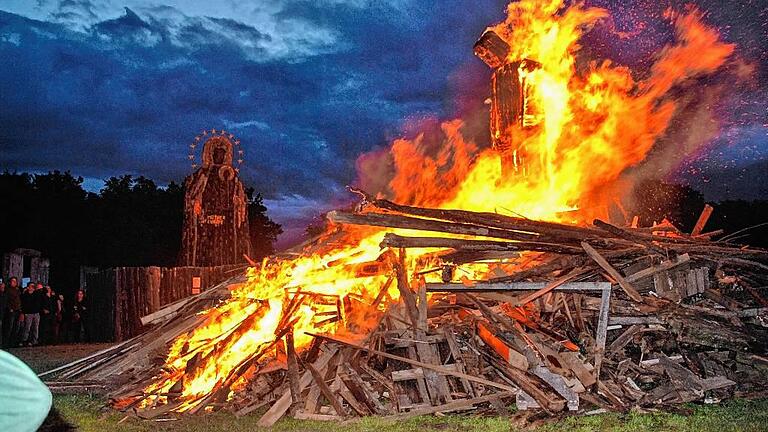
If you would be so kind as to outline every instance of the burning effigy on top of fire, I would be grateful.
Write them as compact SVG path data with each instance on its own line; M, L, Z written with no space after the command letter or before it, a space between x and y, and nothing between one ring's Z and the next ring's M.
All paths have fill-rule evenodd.
M507 19L483 31L473 50L493 71L490 93L490 147L482 148L464 136L462 119L442 122L439 146L430 145L424 135L395 140L386 152L362 157L360 165L390 163L394 170L383 190L352 189L362 201L354 211L329 212L327 232L292 253L271 257L249 268L245 274L182 302L149 332L69 368L63 376L85 380L112 380L112 406L145 417L228 408L241 415L269 406L260 423L269 426L290 411L296 418L337 419L376 414L394 417L485 408L504 412L504 401L515 400L519 409L539 409L551 414L562 411L619 410L765 393L765 331L760 325L768 305L756 287L765 285L768 252L711 239L715 233L703 232L710 210L705 211L693 232L684 234L669 224L641 227L629 216L623 221L610 220L608 210L634 181L626 172L644 161L675 115L678 104L671 91L684 82L719 71L734 54L735 46L723 42L696 9L669 15L676 29L675 41L658 53L645 78L605 59L579 59L581 36L608 15L607 10L555 0L524 0L509 4Z

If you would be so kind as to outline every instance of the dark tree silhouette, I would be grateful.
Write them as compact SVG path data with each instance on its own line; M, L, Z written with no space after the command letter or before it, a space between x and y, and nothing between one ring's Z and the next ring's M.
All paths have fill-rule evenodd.
M252 259L259 260L275 252L274 244L278 237L283 231L280 225L271 220L266 213L267 209L263 202L263 197L255 192L253 188L247 188L245 191L249 201L248 205L249 225L252 249Z
M693 228L699 215L705 204L702 194L687 186L665 183L658 181L645 181L637 186L634 193L635 201L634 214L638 214L640 226L649 226L666 218L683 231L688 232Z
M125 175L108 179L99 194L86 192L82 187L83 179L68 172L53 171L47 174L0 173L0 254L21 247L36 249L51 259L50 279L54 288L71 295L78 286L80 265L87 265L100 267L157 265L162 266L175 266L181 241L184 192L183 187L173 182L166 187L159 187L150 179ZM282 231L280 225L268 218L262 198L251 189L249 193L249 221L256 260L274 252L274 241Z
M664 183L659 181L646 181L636 187L634 192L635 204L633 212L639 216L641 226L650 226L654 221L659 222L665 217L684 232L691 232L705 204L702 194L688 186ZM726 235L750 227L755 227L734 238L734 242L747 244L758 247L768 247L768 225L760 225L768 222L768 201L764 200L749 201L741 200L727 200L717 203L711 203L714 207L714 211L705 227L704 232L710 232L722 229Z

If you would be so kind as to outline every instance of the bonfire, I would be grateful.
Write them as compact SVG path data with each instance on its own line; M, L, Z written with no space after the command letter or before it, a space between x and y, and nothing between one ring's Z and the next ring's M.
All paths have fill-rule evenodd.
M271 257L249 268L246 275L212 288L178 306L148 333L65 369L64 376L87 382L110 381L112 407L145 417L228 408L241 415L269 406L261 424L270 425L289 411L298 418L335 419L374 414L394 416L481 409L505 411L502 401L514 399L519 408L538 408L550 413L676 403L762 392L761 386L741 385L724 366L729 355L744 365L766 361L757 346L761 339L744 320L758 320L766 303L752 285L765 279L765 251L711 242L712 233L703 232L708 212L690 235L666 224L642 228L631 219L611 223L609 208L623 209L620 198L633 188L632 168L643 163L679 109L671 90L686 82L719 71L733 55L735 47L722 41L697 10L666 14L675 29L676 41L657 53L643 76L611 61L580 58L580 38L594 26L610 20L608 10L555 0L524 0L509 4L506 20L485 30L474 50L494 70L491 103L491 147L481 148L462 134L466 125L459 119L443 122L440 142L424 135L394 141L388 150L360 157L361 186L372 176L365 168L387 164L395 171L381 192L351 189L362 198L356 210L330 212L327 232L289 254ZM755 365L749 376L763 372Z

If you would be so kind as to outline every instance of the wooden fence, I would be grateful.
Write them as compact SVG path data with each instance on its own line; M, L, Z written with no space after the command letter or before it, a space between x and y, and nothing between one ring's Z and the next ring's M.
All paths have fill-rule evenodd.
M192 295L195 289L203 290L239 273L241 264L215 267L175 267L171 268L153 267L124 267L114 268L87 275L87 300L90 307L89 319L86 324L91 341L122 341L137 335L143 331L140 318L156 311L169 304Z

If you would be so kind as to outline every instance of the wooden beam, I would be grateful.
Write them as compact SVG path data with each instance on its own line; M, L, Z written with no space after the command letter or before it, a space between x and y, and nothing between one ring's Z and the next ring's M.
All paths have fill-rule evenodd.
M290 388L292 403L293 408L297 408L301 400L301 393L299 379L299 371L296 352L295 350L293 334L293 328L290 328L285 335L285 344L287 357L288 377Z
M413 229L417 230L479 236L513 240L541 241L541 236L529 232L515 231L462 223L450 222L412 217L393 214L371 213L360 214L336 211L332 211L327 214L327 219L334 223L355 225L376 226L391 228Z
M487 282L479 281L469 286L459 283L427 283L427 292L473 293L526 291L539 290L546 287L552 283L542 282ZM601 291L605 289L610 289L610 282L565 282L552 289L559 291L578 292L585 291ZM511 301L511 297L502 301Z
M643 302L642 296L635 289L615 268L608 263L606 259L595 250L592 246L585 242L582 242L581 244L586 253L617 282L624 292L633 300L637 302Z
M491 402L491 400L498 398L506 398L514 396L516 392L509 391L490 394L470 399L465 399L453 401L448 403L436 406L417 408L408 412L383 417L382 420L401 420L416 416L432 414L440 412L448 412L462 410L471 408L476 404Z
M521 241L501 241L485 240L463 239L443 237L408 237L402 236L392 233L387 233L380 244L381 247L404 248L450 248L465 251L479 251L483 252L492 251L536 251L575 255L583 253L582 249L578 247L554 243Z
M406 254L405 249L400 249L395 267L397 281L396 285L403 301L407 313L414 328L419 328L419 317L418 308L414 294L410 287L406 267Z

